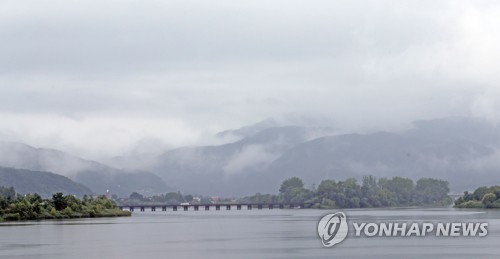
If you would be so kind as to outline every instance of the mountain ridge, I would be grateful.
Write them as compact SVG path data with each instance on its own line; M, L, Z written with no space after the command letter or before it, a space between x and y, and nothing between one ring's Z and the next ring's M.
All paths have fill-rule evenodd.
M25 170L26 169L19 169L3 167L0 167L0 186L13 187L19 194L36 193L45 198L51 197L53 193L61 192L68 195L75 195L80 197L84 195L89 195L93 194L92 190L82 184L73 181L67 177L50 172Z
M105 193L108 189L114 194L124 197L135 191L147 194L156 194L164 192L170 189L163 180L150 172L144 171L125 171L113 168L95 161L84 159L59 150L47 148L37 148L22 143L12 142L0 142L0 166L36 171L45 171L54 173L68 177L74 181L79 182L90 188L95 193ZM136 181L141 176L150 181ZM136 179L128 183L127 179ZM137 184L137 188L133 187L133 184ZM97 175L97 177L89 177Z

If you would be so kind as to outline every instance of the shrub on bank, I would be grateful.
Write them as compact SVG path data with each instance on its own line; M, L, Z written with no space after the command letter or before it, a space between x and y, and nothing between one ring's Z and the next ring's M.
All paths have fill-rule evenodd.
M128 211L121 211L112 200L107 199L104 195L95 197L84 196L83 199L79 199L74 196L70 195L65 196L61 193L57 193L53 195L52 199L43 199L37 194L27 194L23 196L19 195L2 195L2 189L11 190L0 186L0 221L32 220L47 219L81 218L98 217L106 217L129 216L132 214Z
M500 186L493 186L489 187L483 186L485 187L480 187L476 189L473 193L465 192L464 191L464 195L455 201L455 208L500 208Z

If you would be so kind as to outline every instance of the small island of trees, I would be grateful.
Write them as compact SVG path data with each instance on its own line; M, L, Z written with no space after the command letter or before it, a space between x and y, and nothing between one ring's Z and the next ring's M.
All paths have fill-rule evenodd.
M464 192L464 195L455 201L455 208L488 208L486 209L495 208L500 208L500 186L493 186L489 187L483 186L485 187L480 187L476 189L473 193L469 193L468 191Z
M52 196L52 199L43 199L39 194L34 194L18 195L13 187L8 188L0 186L0 221L30 220L51 219L79 218L100 217L131 216L130 212L126 211L121 211L112 200L108 199L103 195L95 197L85 196L81 199L76 198L75 196L69 195L64 196L62 193L57 193Z

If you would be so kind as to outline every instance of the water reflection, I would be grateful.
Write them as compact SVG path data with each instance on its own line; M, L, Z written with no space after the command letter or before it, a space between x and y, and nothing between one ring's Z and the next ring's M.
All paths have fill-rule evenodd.
M489 236L482 238L475 237L441 238L429 236L424 238L414 237L407 238L389 237L349 237L343 242L331 248L323 248L316 232L316 225L321 216L331 211L315 210L275 210L227 211L149 212L135 213L131 218L108 218L59 221L0 223L0 256L8 258L42 257L51 258L135 258L139 257L198 258L218 258L222 257L241 258L276 258L351 257L392 258L428 256L433 257L483 257L490 258L499 255L500 229L500 211L463 210L447 209L436 209L343 210L348 216L349 220L364 221L413 221L486 221L490 223Z

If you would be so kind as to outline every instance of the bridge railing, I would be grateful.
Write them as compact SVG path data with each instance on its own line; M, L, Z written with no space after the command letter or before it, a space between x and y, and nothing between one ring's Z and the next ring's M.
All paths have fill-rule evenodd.
M118 205L119 209L123 210L136 211L136 210L143 211L149 210L152 211L157 211L157 209L163 211L167 211L169 208L173 211L184 210L182 211L195 210L193 211L205 210L207 211L212 209L219 210L223 209L228 210L242 210L243 208L247 210L258 209L295 209L310 208L313 204L303 203L298 204L296 203L292 203L288 204L278 203L274 204L270 203L260 203L256 204L250 203L232 203L230 204L204 204L174 205L153 204L125 205Z

